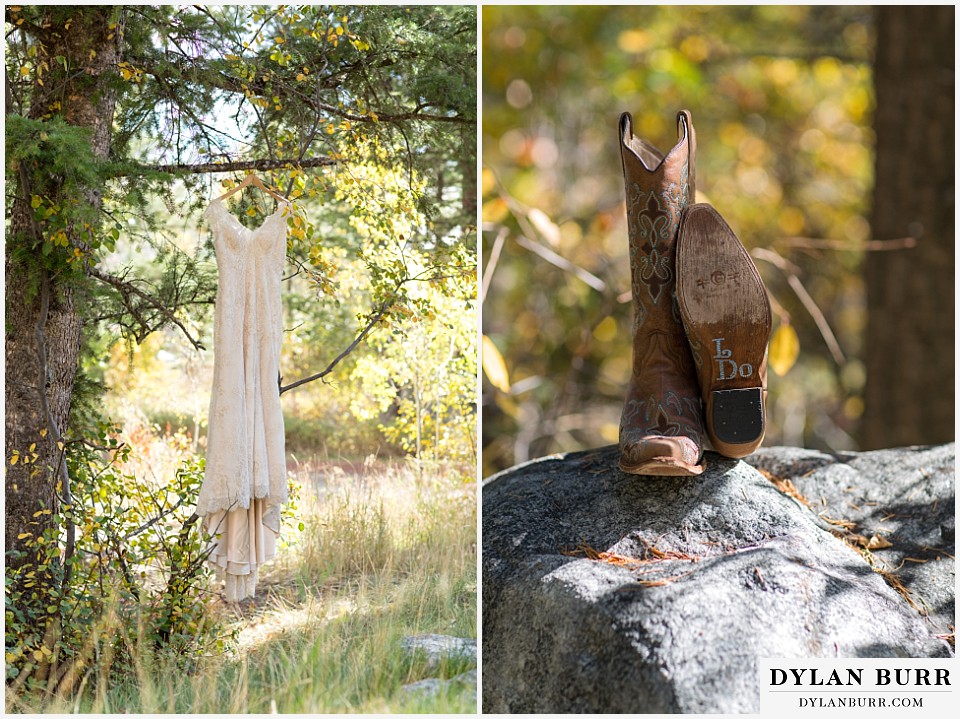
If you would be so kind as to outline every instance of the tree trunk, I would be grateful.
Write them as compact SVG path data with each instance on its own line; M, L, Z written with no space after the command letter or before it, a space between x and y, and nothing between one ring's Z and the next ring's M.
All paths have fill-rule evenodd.
M34 539L53 524L64 489L58 469L62 455L56 437L66 431L75 376L78 368L82 321L73 299L77 280L64 280L68 274L34 261L24 263L21 253L28 247L39 257L40 229L34 222L31 195L41 194L64 207L67 200L86 204L96 217L102 202L102 187L86 187L81 197L65 198L61 182L51 175L48 167L19 167L5 259L6 285L6 330L5 439L6 443L5 524L6 550L16 553L8 559L8 567L37 566L41 559L33 553ZM102 7L48 7L35 39L44 45L49 68L30 96L29 117L39 119L51 112L51 103L59 101L64 121L90 130L93 156L105 160L109 153L116 95L111 85L118 61L122 24L111 27L116 8ZM55 581L54 562L49 562L45 571L37 571L37 595L42 599ZM72 246L83 247L77 228L67 227L67 237ZM56 59L62 55L69 71ZM14 452L20 453L16 464L12 464Z
M954 439L954 122L954 6L885 6L878 8L875 71L876 101L876 178L872 221L873 237L883 239L915 236L918 246L908 250L868 253L864 269L867 299L865 412L861 428L861 449L948 442Z
M475 128L469 126L461 129L461 137L463 141L463 147L460 156L460 167L462 174L462 188L461 209L464 220L468 225L476 222L477 206L477 173Z

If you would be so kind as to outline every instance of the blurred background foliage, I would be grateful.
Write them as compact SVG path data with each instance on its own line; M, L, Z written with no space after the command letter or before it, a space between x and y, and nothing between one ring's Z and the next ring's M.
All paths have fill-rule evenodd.
M483 9L483 171L482 175L483 467L484 475L540 455L616 443L622 400L630 371L631 309L623 182L616 138L617 117L622 110L633 113L635 132L666 153L676 141L676 114L682 107L691 110L698 141L696 160L697 200L713 203L752 253L771 297L779 374L770 371L766 443L836 450L857 448L856 433L863 412L865 293L860 268L867 250L909 252L910 239L872 236L868 219L874 167L872 58L874 35L872 8L820 6L645 7L487 7Z

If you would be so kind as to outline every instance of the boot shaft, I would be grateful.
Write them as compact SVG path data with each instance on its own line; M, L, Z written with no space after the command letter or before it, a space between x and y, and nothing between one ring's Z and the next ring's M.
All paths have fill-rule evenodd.
M626 202L634 311L634 329L648 332L670 330L678 325L679 315L675 308L675 251L677 231L682 210L693 201L695 192L695 134L690 113L684 110L678 113L678 141L666 156L647 142L633 135L631 114L621 114L619 126L621 156L626 192Z

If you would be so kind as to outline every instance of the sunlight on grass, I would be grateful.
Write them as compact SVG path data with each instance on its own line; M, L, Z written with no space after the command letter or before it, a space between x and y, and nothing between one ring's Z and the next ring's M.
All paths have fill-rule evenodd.
M434 633L476 638L476 485L453 473L418 471L411 465L396 463L353 474L338 470L319 477L301 476L303 533L296 532L264 573L256 600L234 607L215 601L209 608L233 633L223 656L192 659L185 671L183 658L175 662L142 647L132 649L134 671L119 672L104 655L76 684L85 690L71 697L12 696L8 691L8 710L29 712L242 713L424 712L429 713L476 712L475 687L455 684L432 697L411 696L400 687L428 677L451 678L473 667L463 660L451 660L430 669L423 657L412 657L400 649L401 639L415 634Z

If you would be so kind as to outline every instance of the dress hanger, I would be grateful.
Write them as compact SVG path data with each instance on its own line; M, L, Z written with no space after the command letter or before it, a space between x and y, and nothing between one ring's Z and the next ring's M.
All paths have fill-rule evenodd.
M217 199L222 201L226 199L242 189L252 184L272 196L280 202L287 203L287 199L275 192L265 185L259 177L255 173L251 172L245 176L239 185L218 198Z

